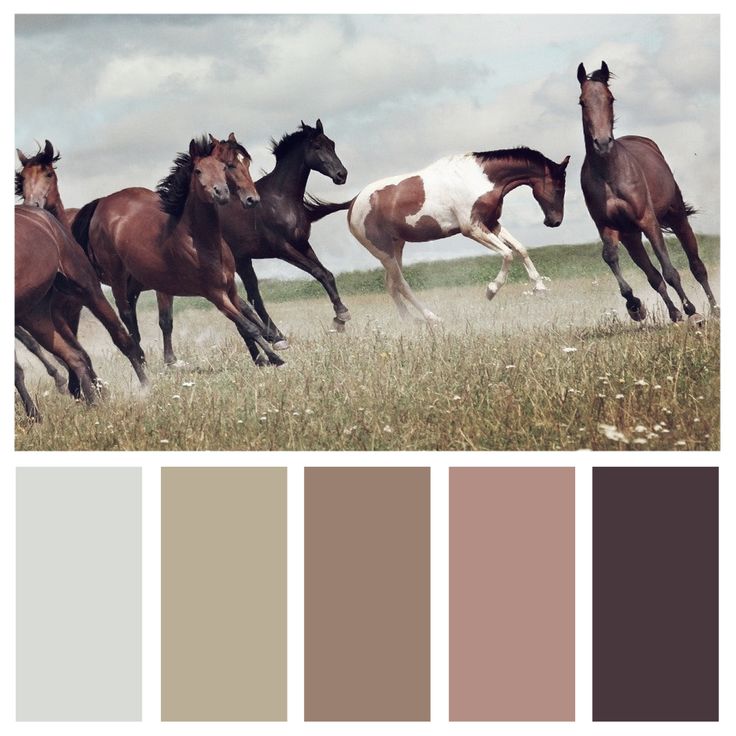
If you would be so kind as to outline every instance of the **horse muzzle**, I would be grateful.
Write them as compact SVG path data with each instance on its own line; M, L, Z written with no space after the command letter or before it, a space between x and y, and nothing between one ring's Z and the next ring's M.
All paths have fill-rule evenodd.
M333 182L336 184L341 185L345 183L347 179L347 169L341 169L335 173L332 177Z
M543 224L548 227L553 228L559 227L562 222L562 216L557 216L553 217L546 217Z

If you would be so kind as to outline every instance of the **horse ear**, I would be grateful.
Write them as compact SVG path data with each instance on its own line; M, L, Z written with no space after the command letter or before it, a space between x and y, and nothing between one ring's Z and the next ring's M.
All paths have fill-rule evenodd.
M53 158L53 152L54 154L53 146L50 141L47 138L45 141L44 154L49 157Z
M231 132L228 137L228 141L232 143L237 143L237 141L234 132Z
M559 165L561 171L563 171L566 169L570 159L570 155L567 155Z
M601 61L601 70L604 82L607 84L610 76L610 72L608 66L605 61Z
M16 150L20 162L24 167L28 161L28 159L22 151L18 148Z
M323 132L323 125L321 121L321 119L317 119L316 124L316 129L318 133L322 134Z
M189 146L189 154L190 158L194 159L196 152L197 148L195 139L191 139Z
M215 145L219 142L210 132L209 135L209 139L212 144Z
M587 73L585 69L584 65L581 61L577 69L577 78L581 86L587 79Z
M301 126L303 129L307 127L303 120L299 121L301 122Z

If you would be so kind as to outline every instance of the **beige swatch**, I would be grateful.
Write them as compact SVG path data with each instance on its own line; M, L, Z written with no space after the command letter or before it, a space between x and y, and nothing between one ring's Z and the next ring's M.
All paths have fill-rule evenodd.
M162 475L162 721L281 721L286 719L286 470L281 468L262 469L220 468L163 468Z

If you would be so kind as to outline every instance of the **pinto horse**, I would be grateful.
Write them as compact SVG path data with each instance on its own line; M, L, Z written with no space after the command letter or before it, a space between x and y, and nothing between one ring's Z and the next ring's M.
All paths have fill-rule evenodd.
M159 183L156 192L142 188L128 188L89 203L75 217L73 232L78 241L86 250L102 281L110 285L121 316L136 341L140 340L135 309L139 293L153 288L168 304L173 296L203 296L234 323L256 362L278 365L284 363L263 337L263 325L252 310L238 296L234 278L235 266L232 253L221 237L220 209L231 200L231 185L240 199L240 206L255 206L259 199L248 170L250 158L244 148L237 143L237 153L211 136L191 140L188 154L181 154L175 159L170 175ZM258 353L259 346L265 358Z
M15 323L29 332L40 345L64 362L79 379L84 397L88 403L93 403L97 396L95 374L88 356L54 306L54 299L60 293L71 297L87 306L107 329L116 345L129 359L142 385L146 385L147 381L143 368L143 357L138 347L122 325L104 296L93 269L69 233L54 216L37 206L20 205L15 208ZM18 387L30 418L41 418L27 404L27 391ZM16 362L16 386L18 381L18 367Z
M645 273L651 287L657 291L665 303L672 321L682 321L682 314L669 297L665 281L675 289L690 320L697 323L703 319L685 294L678 271L672 266L662 230L671 230L678 238L688 258L691 271L706 293L712 312L719 309L710 287L706 268L699 256L697 240L687 218L696 211L684 201L680 189L661 151L654 141L640 136L613 137L614 116L613 107L614 98L609 88L610 71L604 60L600 69L588 75L582 62L578 67L577 78L581 88L580 100L586 153L581 172L581 181L586 205L603 241L602 257L616 277L630 317L637 322L646 317L645 305L636 297L620 271L617 245L622 242L633 260ZM642 233L647 237L661 266L662 274L651 261L642 243Z
M353 200L338 204L325 203L312 199L308 205L313 221L339 209L348 209L348 223L352 234L383 264L386 274L386 287L403 318L410 314L402 297L408 301L430 322L439 318L417 299L404 278L402 271L402 256L405 243L435 240L461 233L502 256L502 265L498 276L487 286L486 297L492 300L505 282L514 254L521 258L535 291L544 291L546 287L523 245L499 223L505 195L520 185L528 185L545 216L544 225L558 227L563 219L566 170L569 155L559 165L533 149L522 147L450 156L439 160L420 171L379 180L365 187Z

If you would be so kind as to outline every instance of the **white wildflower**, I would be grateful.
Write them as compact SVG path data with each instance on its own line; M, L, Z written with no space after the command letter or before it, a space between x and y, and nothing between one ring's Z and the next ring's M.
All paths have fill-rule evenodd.
M611 440L628 444L628 440L624 434L614 425L599 423L598 426L599 431L607 438Z
M563 347L562 350L562 352L566 353L570 353L578 351L576 347Z
M182 387L187 387L185 388L193 387L195 384L195 382L191 381L186 381L182 383Z

